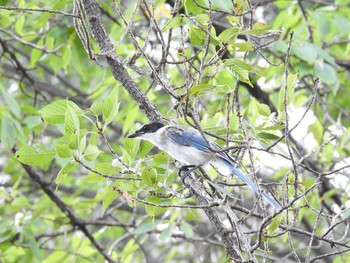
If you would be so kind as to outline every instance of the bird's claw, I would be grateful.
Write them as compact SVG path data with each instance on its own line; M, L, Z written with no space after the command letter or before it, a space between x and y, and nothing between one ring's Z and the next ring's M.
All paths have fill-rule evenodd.
M194 179L192 172L201 166L199 165L186 165L188 166L184 166L180 167L178 174L181 179L184 185L186 177L191 177L189 178Z

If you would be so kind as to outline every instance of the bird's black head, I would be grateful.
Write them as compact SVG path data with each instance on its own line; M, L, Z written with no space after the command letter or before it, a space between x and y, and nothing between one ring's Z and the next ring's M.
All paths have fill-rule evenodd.
M165 126L163 123L157 122L151 122L149 123L144 125L138 130L134 133L128 136L128 138L134 138L139 137L145 134L152 133L156 132L156 131Z

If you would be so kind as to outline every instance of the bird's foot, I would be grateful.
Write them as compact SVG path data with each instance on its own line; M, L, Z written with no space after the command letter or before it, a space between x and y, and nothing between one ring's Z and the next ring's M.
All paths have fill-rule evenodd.
M186 165L188 166L184 166L180 167L178 174L181 179L184 185L186 177L191 177L189 178L194 179L194 175L193 177L192 172L200 167L202 165Z

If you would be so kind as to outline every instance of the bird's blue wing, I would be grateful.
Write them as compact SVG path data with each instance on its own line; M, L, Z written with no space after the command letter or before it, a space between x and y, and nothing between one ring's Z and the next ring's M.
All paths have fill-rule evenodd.
M179 131L174 131L172 130L171 132L167 133L168 137L175 142L181 145L189 147L194 147L202 151L208 151L208 145L207 143L201 135L197 134Z
M181 145L189 147L194 147L199 150L201 151L210 152L207 141L199 134L176 129L172 129L167 132L167 134L168 138ZM235 161L225 152L218 152L215 154L217 154L224 159L233 162ZM209 141L210 147L212 149L216 150L220 150L222 149L218 144Z

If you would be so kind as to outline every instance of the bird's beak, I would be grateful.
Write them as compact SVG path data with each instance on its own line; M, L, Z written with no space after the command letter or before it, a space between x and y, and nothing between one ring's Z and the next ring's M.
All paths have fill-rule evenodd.
M136 132L128 136L127 138L135 138L139 136L140 135L138 131L136 131Z

